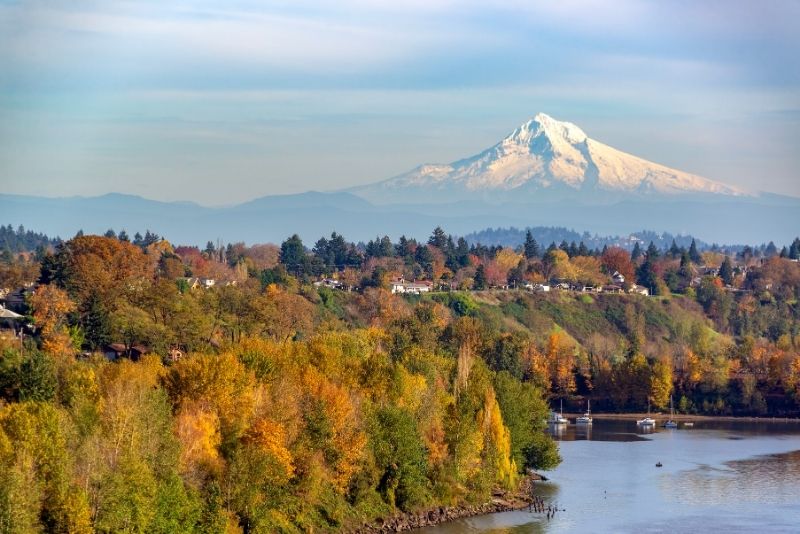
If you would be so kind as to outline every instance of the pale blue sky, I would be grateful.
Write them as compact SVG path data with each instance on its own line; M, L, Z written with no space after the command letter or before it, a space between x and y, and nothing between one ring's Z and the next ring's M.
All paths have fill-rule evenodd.
M0 184L3 192L55 196L124 192L165 200L191 200L210 205L232 203L268 194L334 189L385 179L425 162L448 162L485 149L539 110L580 125L591 137L647 159L747 188L800 196L800 30L800 2L688 1L456 1L288 0L284 2L128 0L0 0Z

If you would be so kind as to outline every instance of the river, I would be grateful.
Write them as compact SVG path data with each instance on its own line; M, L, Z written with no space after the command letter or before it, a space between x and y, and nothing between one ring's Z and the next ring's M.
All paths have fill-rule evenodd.
M659 428L644 434L633 421L595 420L589 430L571 425L557 434L563 463L547 475L550 482L536 482L536 493L561 510L552 518L525 511L501 513L467 519L420 530L424 534L486 533L501 534L585 532L642 533L670 532L675 533L789 532L800 533L800 423L763 423L744 421L699 421L691 428L667 429Z

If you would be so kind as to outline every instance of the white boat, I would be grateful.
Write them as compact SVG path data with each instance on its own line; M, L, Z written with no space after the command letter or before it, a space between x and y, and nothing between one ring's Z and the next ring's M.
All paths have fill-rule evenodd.
M548 424L559 425L565 425L569 423L568 419L563 417L563 400L562 398L561 403L560 413L555 411L551 412L550 416L548 419Z
M694 425L694 423L692 422L684 422L684 427L693 427Z
M645 427L655 426L656 425L656 421L648 416L648 417L645 418L637 421L637 425Z
M592 425L592 419L590 409L590 402L587 398L587 409L586 413L582 416L576 418L576 424L581 425Z
M656 425L656 420L653 419L649 416L650 412L650 402L648 398L648 416L641 420L637 420L637 425L639 426L648 427L652 427Z
M672 396L670 398L670 418L664 425L665 428L678 428L678 423L672 419L674 414Z

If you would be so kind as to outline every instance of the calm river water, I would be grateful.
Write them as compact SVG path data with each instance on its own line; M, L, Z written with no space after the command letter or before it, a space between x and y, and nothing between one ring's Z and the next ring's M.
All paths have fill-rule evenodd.
M484 533L505 534L581 532L647 533L666 532L684 533L779 532L800 533L800 423L696 422L694 428L662 429L643 434L633 421L596 420L589 431L571 425L558 435L563 464L548 474L552 481L537 483L537 493L562 510L549 520L542 513L510 512L467 519L418 531L425 534Z

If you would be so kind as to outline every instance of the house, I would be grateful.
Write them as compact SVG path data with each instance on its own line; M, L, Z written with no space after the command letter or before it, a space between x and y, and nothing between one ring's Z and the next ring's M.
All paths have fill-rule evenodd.
M132 361L137 361L145 354L149 353L149 349L139 344L131 346L129 350L124 343L112 343L103 347L103 353L107 359L112 361L117 360L123 357L129 357Z
M422 282L414 282L405 284L405 293L417 294L429 292L431 291L432 286L431 282L424 281Z
M171 347L168 354L168 360L173 363L178 361L184 357L184 351L177 347Z
M612 293L616 294L620 293L624 293L624 289L620 286L611 284L613 285L606 285L601 288L603 293Z
M637 285L635 284L631 286L631 288L627 291L630 293L634 294L638 294L646 296L649 296L649 289L643 286Z
M612 279L615 285L619 285L621 286L625 283L625 279L624 275L623 275L617 271L615 271L612 276Z
M402 278L392 283L391 288L391 293L399 293L418 294L430 292L432 289L432 283L428 281L410 282L405 282Z
M550 285L538 283L534 284L529 282L523 285L523 288L529 291L540 292L549 292L551 288L550 289Z
M190 289L194 290L200 288L205 289L209 289L217 284L215 279L192 277L186 277L180 279L185 281Z
M343 289L343 284L339 281L335 279L329 278L324 278L324 279L314 282L313 285L318 288L322 287L326 287L332 289Z
M24 314L27 310L27 298L34 293L34 286L26 284L26 286L12 291L6 290L5 295L0 298L0 303L6 308L17 313Z

